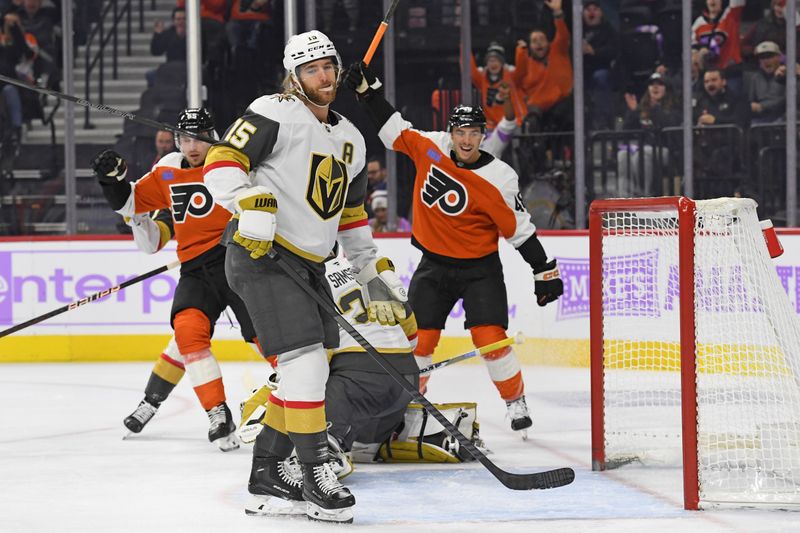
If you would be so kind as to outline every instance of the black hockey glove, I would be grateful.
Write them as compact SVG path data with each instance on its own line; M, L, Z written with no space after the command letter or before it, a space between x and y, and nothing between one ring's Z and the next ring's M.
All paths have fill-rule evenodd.
M556 261L555 259L547 263L533 268L535 287L535 293L538 305L543 306L558 299L563 293L563 283L560 277Z
M360 99L369 100L382 86L380 80L373 74L368 66L363 62L353 63L347 70L344 75L343 80L347 87L356 92Z
M104 150L91 161L91 166L94 172L101 184L112 184L119 181L123 181L127 173L127 166L123 157L119 154L112 150Z

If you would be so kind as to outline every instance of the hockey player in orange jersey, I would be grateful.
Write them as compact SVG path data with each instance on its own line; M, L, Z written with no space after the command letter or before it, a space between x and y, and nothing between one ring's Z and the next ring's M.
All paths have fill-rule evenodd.
M533 270L537 303L541 306L556 300L564 291L555 260L549 261L519 195L517 175L512 168L479 148L485 132L486 120L481 107L456 106L449 119L449 132L424 132L414 129L383 97L380 82L363 62L352 65L345 76L345 83L355 92L379 131L380 138L388 148L407 154L415 162L416 174L413 190L412 244L422 251L423 256L411 280L409 301L417 317L419 329L415 356L420 367L429 365L448 315L455 303L462 298L466 317L465 327L469 329L475 346L479 347L504 339L508 323L508 304L501 263L498 254L498 235L502 236L516 248ZM513 431L525 430L533 424L526 405L520 366L511 346L483 355L494 384L507 405ZM422 377L420 385L423 391L426 385Z
M174 234L178 242L177 254L181 264L181 276L175 293L171 314L171 323L176 334L156 363L145 391L145 398L125 421L126 427L137 434L149 420L183 375L187 371L199 400L209 417L208 439L225 452L239 447L234 432L235 428L226 399L220 368L209 347L215 322L227 306L231 307L239 322L246 341L256 347L256 335L244 304L227 285L224 270L225 249L218 242L231 215L214 203L203 182L202 169L210 144L180 134L175 142L182 152L167 155L144 177L133 184L124 180L128 168L123 158L111 150L104 151L95 158L92 165L111 207L130 221L137 247L151 254L161 249ZM188 109L181 113L178 123L179 128L215 137L213 118L206 109ZM171 217L153 220L146 214L155 210L171 213Z

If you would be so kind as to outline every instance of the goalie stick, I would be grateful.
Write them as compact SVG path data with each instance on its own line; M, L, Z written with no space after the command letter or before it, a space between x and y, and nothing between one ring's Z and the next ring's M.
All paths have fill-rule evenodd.
M0 338L7 336L28 327L63 313L77 308L115 293L127 287L181 265L177 260L168 264L140 275L110 288L100 291L39 316L11 327L0 332Z
M574 479L574 471L570 468L561 468L541 472L522 474L507 472L497 466L464 435L408 381L380 355L378 351L337 311L332 302L325 299L319 294L289 265L283 260L275 249L271 248L268 252L269 257L311 297L315 300L322 310L337 322L340 327L353 337L359 344L377 363L388 374L410 394L414 401L422 405L424 409L440 423L448 434L457 440L462 448L478 461L507 488L515 490L546 489L559 487L570 484Z
M369 65L388 27L389 22L395 11L400 0L393 0L382 21L378 27L375 34L363 59L364 64Z
M470 358L488 353L513 344L520 344L524 342L524 336L521 331L513 336L500 341L484 346L454 357L435 363L419 370L420 375L425 375L435 370Z

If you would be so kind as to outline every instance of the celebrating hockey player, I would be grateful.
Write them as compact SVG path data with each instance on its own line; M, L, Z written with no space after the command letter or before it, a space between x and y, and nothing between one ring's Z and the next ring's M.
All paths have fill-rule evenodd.
M361 134L347 119L331 110L340 78L341 60L332 42L318 30L291 37L285 46L283 62L287 72L284 93L260 97L230 126L221 143L212 147L205 163L205 181L216 202L234 215L222 240L227 245L226 270L231 286L246 303L264 352L277 355L281 384L268 403L263 443L253 461L261 471L266 491L285 500L287 514L304 508L310 520L352 522L353 495L338 482L329 465L325 412L325 385L329 370L325 348L335 348L339 339L337 323L274 261L264 257L274 246L286 266L296 270L309 285L330 299L330 290L324 280L324 261L338 238L362 287L368 318L392 325L405 317L405 291L389 259L377 257L363 205L366 187L365 143ZM295 447L303 472L301 489L281 465Z
M175 335L155 365L145 391L145 397L134 412L124 421L129 430L139 433L187 370L195 391L209 418L208 439L225 452L239 447L234 432L236 427L227 404L220 368L210 349L210 341L215 323L227 305L232 308L242 329L242 334L247 342L256 344L256 336L243 302L228 286L224 271L225 248L219 245L219 240L229 219L229 213L214 203L203 183L202 165L211 144L180 134L176 141L181 154L165 156L150 173L135 183L126 182L127 165L123 158L113 150L105 150L92 161L92 167L113 210L130 219L137 247L150 254L161 249L174 234L178 242L177 254L181 264L181 275L176 289L171 312L171 322ZM206 109L188 109L181 113L178 128L215 137L213 119ZM146 213L167 208L172 212L171 221L153 220Z
M420 368L429 365L449 313L456 302L462 298L466 317L465 325L476 348L505 339L508 322L507 296L498 249L498 233L514 246L533 270L537 303L541 306L556 300L564 291L555 260L549 261L519 196L517 175L508 165L479 149L485 130L486 121L481 107L456 106L451 113L448 132L422 132L414 129L383 97L380 82L363 62L351 65L345 76L345 83L354 91L379 130L379 136L387 148L405 153L414 161L417 172L414 185L412 243L424 253L411 281L409 299L420 327L415 355ZM533 424L526 403L520 366L511 346L483 355L494 384L507 405L513 431L525 430ZM420 379L421 390L425 389L427 378Z

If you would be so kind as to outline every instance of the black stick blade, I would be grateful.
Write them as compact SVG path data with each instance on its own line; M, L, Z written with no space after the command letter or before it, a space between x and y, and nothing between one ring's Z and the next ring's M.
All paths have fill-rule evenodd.
M575 475L573 468L560 468L552 470L528 474L517 474L504 471L492 463L484 464L487 468L503 485L512 490L530 490L534 489L539 490L562 487L568 485L574 481Z

